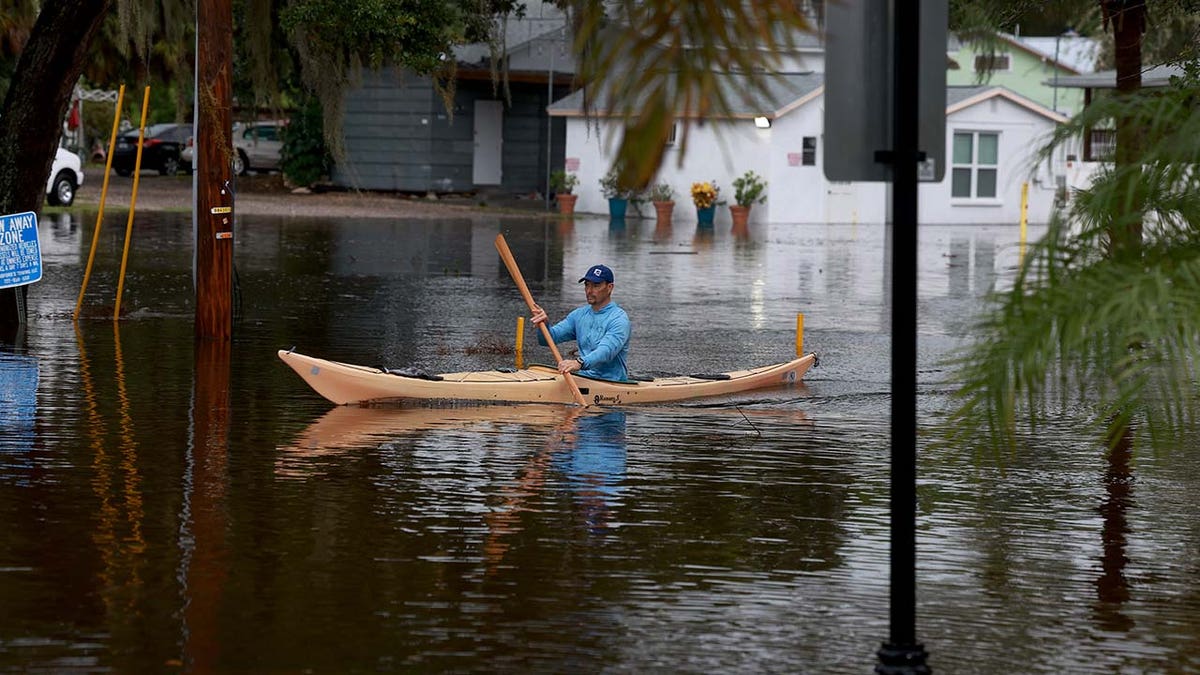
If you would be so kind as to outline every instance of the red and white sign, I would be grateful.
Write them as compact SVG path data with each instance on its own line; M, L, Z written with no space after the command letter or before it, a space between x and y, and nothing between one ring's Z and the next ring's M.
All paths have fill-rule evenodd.
M565 169L568 171L578 171L580 164L580 159L577 157L569 157L565 159Z
M800 166L802 159L802 153L788 153L787 156L788 166Z

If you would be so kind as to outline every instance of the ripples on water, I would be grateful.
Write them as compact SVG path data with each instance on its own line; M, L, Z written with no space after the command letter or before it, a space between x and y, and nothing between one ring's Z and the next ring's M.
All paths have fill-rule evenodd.
M603 223L506 222L503 227L537 298L555 316L580 303L577 271L604 261L618 271L617 299L635 318L634 369L696 372L765 364L789 356L797 311L806 314L806 345L823 359L800 387L725 400L582 413L557 406L331 408L273 356L283 346L351 362L445 370L510 365L514 354L478 347L509 341L522 303L491 247L496 222L325 222L260 218L244 223L238 250L239 324L227 363L191 345L189 223L159 214L141 221L120 329L103 319L69 322L87 242L75 223L43 223L47 277L31 294L36 316L14 344L1 349L0 527L0 666L15 670L319 670L864 672L887 634L889 339L882 227L779 227L739 240L724 232L702 239L688 226L663 234L640 222L614 233ZM919 635L941 672L1185 671L1198 669L1197 460L1136 453L1128 467L1114 466L1071 418L1032 436L1001 465L965 449L926 448L919 467ZM940 360L958 345L985 293L1003 284L1015 261L1014 228L924 228L922 238L920 386L923 430L939 420L952 385ZM111 308L121 229L109 228L88 295Z

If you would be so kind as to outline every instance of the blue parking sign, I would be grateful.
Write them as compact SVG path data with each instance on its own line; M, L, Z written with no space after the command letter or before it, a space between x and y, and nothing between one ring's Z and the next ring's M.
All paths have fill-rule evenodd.
M42 264L36 214L32 211L23 213L0 216L0 289L29 284L39 281L42 277Z

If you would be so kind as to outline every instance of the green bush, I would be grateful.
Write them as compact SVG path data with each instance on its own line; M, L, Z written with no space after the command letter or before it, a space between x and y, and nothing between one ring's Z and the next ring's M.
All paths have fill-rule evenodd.
M618 178L618 173L616 169L612 169L599 180L603 196L609 199L637 199L639 195L637 191L621 185Z
M283 144L281 154L281 168L285 176L291 183L301 186L310 186L328 176L332 167L332 159L325 144L323 133L323 115L319 101L315 98L311 98L294 111L283 135Z
M764 203L766 198L765 193L767 182L753 171L749 171L732 181L735 189L735 203L740 206L750 206L756 203Z
M571 194L573 190L578 184L579 180L574 173L568 173L564 170L560 169L553 172L550 178L550 187L555 193Z
M655 202L662 202L673 201L674 193L674 189L668 183L662 182L651 187L647 194L650 201Z

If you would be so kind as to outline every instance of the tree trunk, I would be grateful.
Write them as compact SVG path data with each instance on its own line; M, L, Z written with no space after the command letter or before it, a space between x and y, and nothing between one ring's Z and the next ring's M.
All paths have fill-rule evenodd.
M81 72L88 49L107 12L111 0L45 0L26 44L21 53L0 113L0 215L32 211L39 214L45 197L45 187L72 93ZM19 288L0 289L0 326L12 326L22 321L16 299Z
M1111 23L1114 39L1114 53L1116 73L1116 96L1127 97L1141 89L1142 45L1146 19L1146 0L1102 0L1105 23ZM1110 253L1119 253L1140 249L1142 241L1141 203L1134 201L1139 191L1132 189L1123 192L1131 196L1115 219L1115 224L1110 233ZM1130 181L1134 180L1133 165L1139 163L1142 132L1131 119L1116 119L1115 169Z

